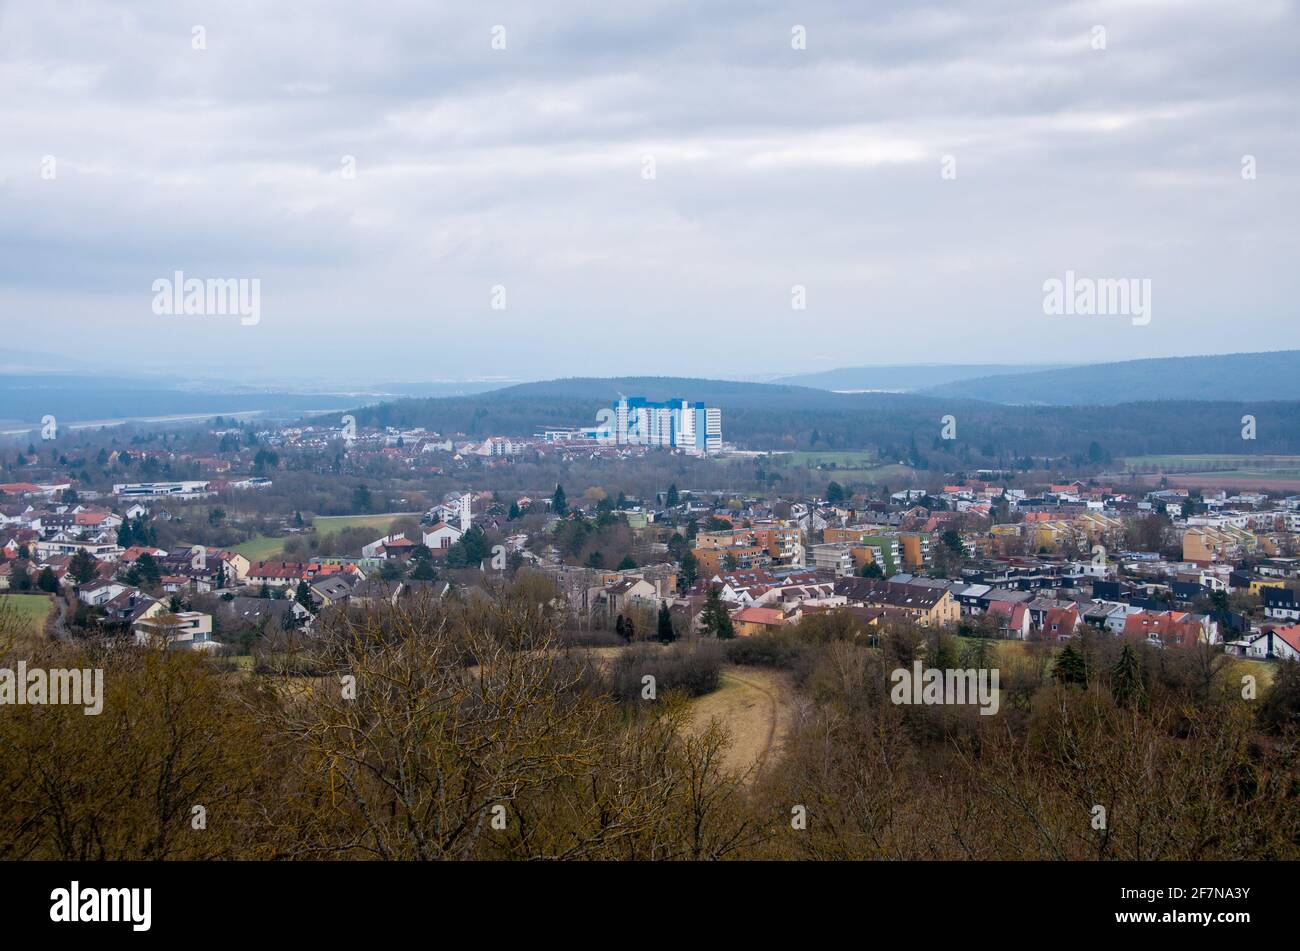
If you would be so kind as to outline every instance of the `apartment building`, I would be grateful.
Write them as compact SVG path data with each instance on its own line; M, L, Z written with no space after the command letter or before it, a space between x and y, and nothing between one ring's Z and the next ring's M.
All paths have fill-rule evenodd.
M850 602L894 612L909 618L921 626L935 626L955 624L960 620L960 606L948 588L921 584L901 583L857 577L844 577L835 583L835 593L846 597Z
M1256 548L1255 536L1247 530L1233 526L1191 526L1185 531L1182 542L1183 560L1203 566L1216 562L1235 561L1243 554Z
M722 442L721 409L714 407L706 407L704 403L675 399L657 402L640 397L622 397L607 411L602 411L602 420L608 418L608 427L602 425L599 438L606 438L616 445L642 445L685 449L703 454L720 451Z
M904 533L899 536L901 545L902 562L906 571L918 571L923 570L931 564L931 535L924 533Z
M811 551L813 568L832 570L836 577L848 577L857 574L857 566L853 553L853 545L846 543L822 543L812 546Z
M122 499L166 498L200 498L212 495L209 481L180 481L170 482L119 484L113 485L113 494Z

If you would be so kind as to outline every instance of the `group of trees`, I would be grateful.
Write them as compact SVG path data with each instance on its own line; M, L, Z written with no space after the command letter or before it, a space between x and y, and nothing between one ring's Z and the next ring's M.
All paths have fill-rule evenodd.
M609 667L556 641L560 617L546 585L525 576L496 590L352 608L324 615L310 640L288 631L250 678L194 654L103 646L94 640L19 646L14 618L0 611L0 665L104 669L104 713L86 718L79 707L11 706L0 719L0 859L487 859L932 858L1295 859L1300 852L1295 786L1300 757L1300 664L1280 664L1273 685L1250 700L1221 653L1154 649L1089 634L1067 646L970 643L901 623L868 631L845 611L811 616L790 635L632 644ZM718 724L692 723L685 697L715 690L724 656L732 662L777 666L805 699L785 742L763 767L740 772L723 766L728 737ZM987 665L1001 669L1001 710L988 718L970 707L897 705L889 700L889 672L919 659L929 666Z
M667 602L661 602L659 609L654 614L655 621L654 638L664 644L672 643L679 638ZM638 639L637 612L632 612L626 615L618 614L615 621L615 634L629 644Z
M738 854L762 836L754 815L742 807L741 780L721 767L722 731L688 731L684 703L670 690L660 702L622 705L612 699L593 665L553 649L554 619L507 591L492 603L415 603L342 613L324 626L309 649L316 678L309 692L287 687L272 667L256 678L233 675L195 654L48 644L27 658L35 664L104 669L105 697L103 715L85 718L80 708L17 706L0 718L0 784L0 859L464 859L553 858L624 859L723 858ZM0 645L0 658L12 656L13 640Z

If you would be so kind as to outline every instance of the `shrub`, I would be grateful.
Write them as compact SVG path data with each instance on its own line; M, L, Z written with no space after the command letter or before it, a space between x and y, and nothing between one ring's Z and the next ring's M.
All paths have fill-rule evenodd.
M557 641L561 646L582 647L604 647L621 646L626 642L613 631L596 629L568 629L560 632L557 637Z
M788 670L794 668L801 653L801 646L789 638L778 634L763 634L729 640L725 646L725 654L728 662L739 665L766 667Z
M635 644L620 655L611 668L609 692L622 702L640 701L644 676L653 675L658 696L669 690L679 690L693 697L701 696L718 689L723 655L722 647L713 641L702 641L691 644L678 643L666 648L654 643Z

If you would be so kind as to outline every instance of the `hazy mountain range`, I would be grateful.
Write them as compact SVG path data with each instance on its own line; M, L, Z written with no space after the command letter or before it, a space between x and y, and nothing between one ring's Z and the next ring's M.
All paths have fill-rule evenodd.
M1047 366L1019 364L911 364L842 368L776 378L770 382L846 392L915 392L931 387L973 379L1059 369L1069 364Z
M258 413L281 418L420 398L450 401L445 408L519 404L539 425L578 426L593 420L567 417L574 401L607 405L621 394L660 399L675 397L704 401L728 410L794 410L830 413L861 412L869 403L851 397L909 394L924 403L891 401L889 406L924 406L925 414L958 401L1024 406L1112 406L1123 403L1300 401L1300 350L1139 360L1082 366L1065 365L1034 369L1008 364L937 365L927 364L848 368L788 377L767 383L664 377L574 378L509 385L502 381L381 382L371 386L331 387L327 378L311 386L255 386L199 376L186 378L164 372L106 372L101 365L12 350L0 353L0 426L34 424L48 413L67 423L207 414Z
M1134 360L1090 365L1029 366L1019 365L913 365L846 368L783 378L776 382L843 392L864 391L905 392L944 397L957 397L1011 404L1077 405L1107 405L1154 400L1300 400L1300 350L1285 351Z

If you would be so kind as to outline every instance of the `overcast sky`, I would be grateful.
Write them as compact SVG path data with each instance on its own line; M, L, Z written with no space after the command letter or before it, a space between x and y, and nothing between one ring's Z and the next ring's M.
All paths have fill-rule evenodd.
M220 2L0 2L0 316L11 344L130 365L344 382L644 373L742 378L881 362L1070 362L1287 348L1296 344L1300 129L1300 15L1294 2L797 2ZM1151 280L1151 321L1043 314L1044 282L1070 270L1081 276ZM155 315L153 282L181 270L186 277L260 280L260 318ZM806 310L792 308L793 286L805 287ZM1254 156L1255 179L1243 176L1243 156Z

